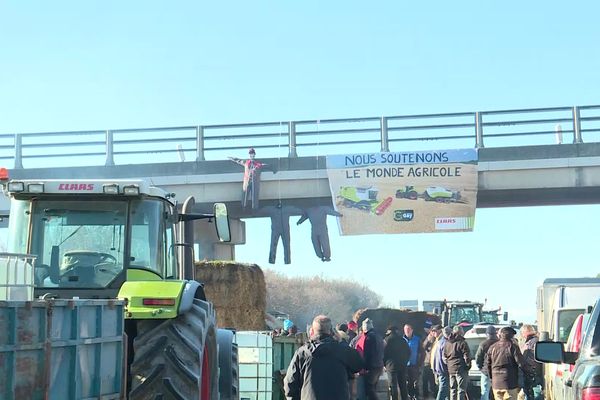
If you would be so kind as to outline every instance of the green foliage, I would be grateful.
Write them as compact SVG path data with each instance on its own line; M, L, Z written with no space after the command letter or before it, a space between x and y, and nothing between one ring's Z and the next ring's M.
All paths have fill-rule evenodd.
M267 310L274 310L289 314L292 321L302 330L309 324L316 315L324 314L330 317L335 324L350 320L355 311L362 308L373 308L378 307L381 301L381 296L374 292L366 286L350 280L326 279L318 276L308 277L288 277L270 270L265 270L264 274L267 287Z

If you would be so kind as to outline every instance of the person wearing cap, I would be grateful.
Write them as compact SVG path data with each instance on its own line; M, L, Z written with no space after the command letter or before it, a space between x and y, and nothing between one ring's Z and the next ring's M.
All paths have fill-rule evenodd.
M410 349L407 342L404 339L396 326L390 326L387 330L384 339L384 363L388 378L392 400L399 400L399 392L401 400L408 400L407 383L407 364L410 358Z
M524 360L518 345L514 343L513 339L516 332L512 327L503 327L500 331L499 336L499 340L488 349L484 363L488 375L492 381L492 389L495 400L517 400L519 391L519 369L524 369Z
M429 396L429 393L437 393L438 390L436 386L435 379L431 365L431 352L439 334L441 333L441 325L432 325L431 320L426 320L425 325L426 331L429 329L428 335L423 342L422 347L424 358L423 370L421 375L422 379L422 396L425 398Z
M374 328L373 321L367 317L362 323L363 337L357 343L357 349L362 348L362 353L365 364L365 370L362 374L364 378L365 395L368 400L377 400L376 386L383 371L384 363L384 346L383 339L379 336Z
M242 208L246 208L249 201L253 210L257 210L259 206L260 176L262 169L270 169L274 174L277 171L270 165L255 160L255 152L254 148L249 148L249 158L245 160L233 157L227 157L233 162L244 167L244 172L242 190Z
M413 326L410 324L405 324L403 329L404 331L404 338L408 344L411 351L411 355L407 365L407 389L409 398L415 400L418 394L418 382L421 366L423 365L424 355L421 346L421 337L415 334Z
M481 373L480 382L481 396L481 400L489 400L491 389L491 377L487 375L487 371L484 367L484 361L487 353L490 347L498 341L496 329L493 325L488 325L486 328L486 333L487 339L480 343L477 350L475 358L476 364L479 369Z
M437 340L432 350L431 365L433 371L437 379L438 389L436 400L446 400L449 395L449 377L447 364L443 356L444 348L452 333L452 329L449 327L443 327L441 330Z
M333 336L333 328L331 319L323 315L318 315L312 322L310 340L296 351L288 367L284 380L284 390L286 398L292 400L350 400L350 393L348 379L349 375L356 373L364 367L364 361L356 350L339 343Z
M465 400L467 396L468 377L468 373L471 363L471 357L468 345L464 338L464 332L462 327L457 325L453 329L453 331L444 347L443 356L446 361L448 369L450 389L450 400Z

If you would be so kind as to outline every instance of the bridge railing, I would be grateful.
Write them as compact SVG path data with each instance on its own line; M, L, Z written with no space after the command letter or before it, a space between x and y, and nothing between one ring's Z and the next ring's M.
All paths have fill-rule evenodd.
M600 105L586 106L412 115L239 124L83 131L0 134L0 161L2 166L16 168L73 166L116 165L187 161L223 160L228 156L245 157L249 147L256 148L258 158L278 158L362 152L397 151L536 145L565 143L600 142Z

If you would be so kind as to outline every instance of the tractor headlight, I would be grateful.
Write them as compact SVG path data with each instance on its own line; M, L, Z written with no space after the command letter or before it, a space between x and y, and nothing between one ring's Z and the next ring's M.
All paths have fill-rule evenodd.
M24 182L14 181L12 181L8 183L8 191L11 192L23 192L25 187Z
M119 192L119 186L116 184L107 184L103 185L103 193L106 194L118 194Z
M32 184L28 184L28 192L31 193L43 193L44 191L44 184L42 183L30 183Z
M140 190L138 186L136 185L129 185L123 187L123 191L124 195L126 195L135 196L140 194Z

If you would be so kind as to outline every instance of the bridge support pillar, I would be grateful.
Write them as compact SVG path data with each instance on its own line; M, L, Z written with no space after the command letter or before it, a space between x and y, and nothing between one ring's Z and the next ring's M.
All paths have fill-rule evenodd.
M194 245L196 261L201 260L235 260L235 246L245 244L245 222L238 219L230 218L231 242L225 243L220 242L217 236L214 223L207 220L196 220L194 226Z

